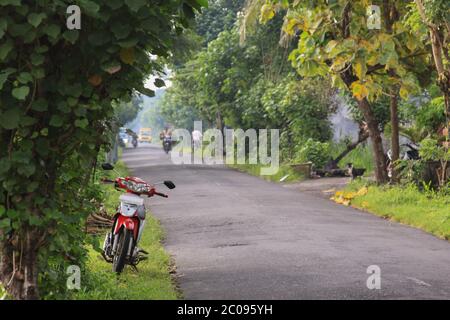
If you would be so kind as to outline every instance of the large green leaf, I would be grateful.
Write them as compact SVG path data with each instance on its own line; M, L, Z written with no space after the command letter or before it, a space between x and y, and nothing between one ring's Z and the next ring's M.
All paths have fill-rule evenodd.
M23 117L22 117L21 121L21 125L24 126L31 126L37 123L39 119L28 116L25 116Z
M1 72L0 73L0 91L3 88L4 84L7 80L10 74L14 73L15 71L15 69L11 68L7 68L9 69L6 69Z
M33 110L41 112L47 111L48 107L48 104L46 100L42 98L40 98L33 102L32 107Z
M53 115L51 118L50 122L50 126L57 127L61 127L63 124L63 118L61 116L57 115Z
M12 96L19 100L25 100L28 95L30 91L30 88L27 86L23 86L15 88L12 91Z
M33 79L32 75L28 72L23 72L21 73L20 73L17 79L20 83L25 84L33 81Z
M9 231L10 230L11 220L8 218L3 218L1 219L0 220L0 229L5 232L5 231Z
M31 72L34 78L39 79L41 79L45 77L45 69L43 68L39 67L37 68L33 68Z
M82 10L80 11L85 12L95 16L99 11L100 7L98 4L93 1L87 0L79 0L80 6Z
M146 5L147 1L145 0L125 0L125 2L129 8L133 11L137 12L140 8Z
M59 25L53 24L49 24L51 25L47 25L44 29L45 34L54 39L56 39L60 33L61 32L61 28Z
M63 34L63 38L67 40L69 42L73 44L76 42L79 36L79 34L78 30L66 30Z
M44 13L32 13L30 14L29 14L27 19L30 24L34 27L37 28L46 17L46 14Z
M45 57L42 55L34 52L34 53L31 54L30 59L31 63L36 66L43 64Z
M75 126L81 128L85 128L89 125L89 121L87 119L83 118L84 119L77 119L75 122Z
M36 53L39 53L40 54L48 52L49 48L49 47L45 45L41 45L41 46L35 48Z
M117 23L112 25L111 29L117 39L123 39L127 37L130 33L132 29L129 25Z
M13 47L13 43L12 41L8 41L0 45L0 61L5 59L10 52L12 51Z
M29 177L33 174L34 174L36 169L35 165L31 163L27 163L27 164L22 165L17 168L18 173L28 178Z
M20 111L17 107L8 110L0 115L0 126L7 130L10 130L15 129L19 126L20 118Z

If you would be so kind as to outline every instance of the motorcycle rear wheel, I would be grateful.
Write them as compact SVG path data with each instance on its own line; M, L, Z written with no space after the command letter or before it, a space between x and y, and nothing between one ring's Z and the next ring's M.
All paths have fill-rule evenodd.
M125 266L125 262L128 251L132 237L132 233L130 230L126 229L122 229L119 234L119 236L116 253L113 259L113 272L120 274L123 270Z

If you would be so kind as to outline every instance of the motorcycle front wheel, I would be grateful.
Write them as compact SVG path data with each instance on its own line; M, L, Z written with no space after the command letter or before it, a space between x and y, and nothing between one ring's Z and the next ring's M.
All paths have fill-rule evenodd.
M132 237L132 233L130 230L126 229L122 229L119 234L119 238L118 240L116 253L113 260L113 272L120 274L123 270L125 266L125 262L128 251Z

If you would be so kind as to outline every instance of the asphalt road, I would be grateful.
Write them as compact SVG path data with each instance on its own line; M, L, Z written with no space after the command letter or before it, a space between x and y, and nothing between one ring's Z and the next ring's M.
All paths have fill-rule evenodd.
M178 187L171 191L168 199L158 198L148 199L148 206L161 221L167 235L165 246L176 262L180 286L186 299L450 299L450 243L416 229L387 221L364 212L338 205L330 201L314 197L306 193L222 167L215 166L172 165L170 158L158 147L143 146L136 149L124 150L123 158L134 174L148 181L154 182L165 179L173 180ZM379 266L381 273L381 289L368 289L366 282L369 276L366 269L372 265Z

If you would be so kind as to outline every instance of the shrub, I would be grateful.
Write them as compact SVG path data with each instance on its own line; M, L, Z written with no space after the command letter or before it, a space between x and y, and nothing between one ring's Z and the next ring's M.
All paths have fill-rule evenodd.
M329 161L330 157L330 147L329 143L316 141L312 139L308 139L306 142L301 145L300 148L296 154L295 158L295 162L312 162L316 168L321 168Z
M417 125L423 129L427 130L430 133L434 133L438 131L445 123L445 114L444 97L439 97L432 100L424 107L419 110L417 116Z
M440 169L436 172L438 179L440 187L444 187L446 183L447 179L446 172L447 166L450 161L450 149L444 146L439 144L438 141L430 138L422 140L421 145L420 154L421 158L425 161L439 161L440 165Z

